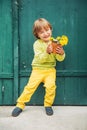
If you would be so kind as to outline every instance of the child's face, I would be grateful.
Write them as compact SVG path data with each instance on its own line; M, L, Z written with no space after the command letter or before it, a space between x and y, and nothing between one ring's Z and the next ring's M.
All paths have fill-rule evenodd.
M42 28L38 33L38 37L42 40L46 42L50 41L50 38L52 34L52 30L50 28L44 29L46 28Z

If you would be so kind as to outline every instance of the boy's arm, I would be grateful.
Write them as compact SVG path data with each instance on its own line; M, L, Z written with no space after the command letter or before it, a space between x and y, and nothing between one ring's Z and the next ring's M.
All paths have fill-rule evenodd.
M56 59L59 61L63 61L65 58L65 52L62 46L59 44L56 49Z
M65 52L63 55L57 54L55 54L56 59L61 62L62 61L65 59Z
M59 44L56 46L52 46L52 44L49 44L47 48L47 53L49 54L54 53L55 56L58 61L63 61L65 57L65 53L63 47ZM56 45L56 43L53 44Z

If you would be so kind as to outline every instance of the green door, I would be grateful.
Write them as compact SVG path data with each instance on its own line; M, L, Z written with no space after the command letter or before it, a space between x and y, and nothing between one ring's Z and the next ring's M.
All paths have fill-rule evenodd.
M35 39L32 33L32 29L33 23L37 18L43 17L47 19L50 21L53 27L53 35L54 37L63 35L64 34L68 36L69 38L69 43L68 45L64 47L66 54L66 59L62 62L61 63L57 62L57 79L56 83L57 85L56 96L55 100L54 105L87 105L87 53L86 49L87 45L87 37L86 39L87 32L86 27L87 29L87 1L85 0L81 1L77 0L44 0L42 4L42 0L1 0L0 3L0 105L12 105L16 103L16 100L23 90L24 87L27 83L32 69L31 68L31 64L33 57L33 44ZM31 102L27 104L29 105L43 105L44 95L44 90L43 85L42 83L32 97Z
M0 0L0 105L13 105L15 102L18 96L18 20L17 3L15 0Z
M87 55L87 50L86 52L87 42L86 44L87 39L86 38L87 32L86 27L87 29L87 15L86 17L87 9L87 1L85 0L81 1L75 0L72 1L68 0L45 0L42 4L42 0L21 0L19 6L19 27L20 47L20 51L19 55L20 55L19 61L20 75L20 85L19 94L21 93L23 89L27 82L31 72L31 64L33 56L33 43L35 39L33 36L32 31L33 22L38 18L43 17L49 20L51 23L53 27L53 36L55 37L59 35L59 36L64 34L68 36L69 38L69 44L65 47L64 47L66 54L66 58L64 62L58 63L56 68L57 70L57 92L56 98L54 104L55 105L61 104L62 105L87 105ZM35 93L32 97L30 104L43 104L44 97L44 91L42 83Z
M12 37L12 26L11 5L11 1L9 0L10 1L1 0L0 3L0 105L7 104L12 104L13 102L13 52Z

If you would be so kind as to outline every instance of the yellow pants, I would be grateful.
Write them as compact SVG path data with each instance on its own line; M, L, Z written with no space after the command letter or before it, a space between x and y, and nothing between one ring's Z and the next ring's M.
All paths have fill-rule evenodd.
M45 107L48 106L52 106L53 103L55 98L56 85L55 84L56 76L56 72L55 68L51 68L53 69L44 70L38 69L33 69L28 83L25 87L24 90L21 95L18 99L17 101L17 105L16 106L22 109L24 109L25 105L25 103L30 101L31 97L41 82L45 83L44 84L45 90L44 105Z

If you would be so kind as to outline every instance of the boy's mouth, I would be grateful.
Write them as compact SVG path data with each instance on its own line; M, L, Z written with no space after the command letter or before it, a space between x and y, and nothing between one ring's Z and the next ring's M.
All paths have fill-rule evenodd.
M43 37L46 38L46 39L51 37L50 36L50 35Z

